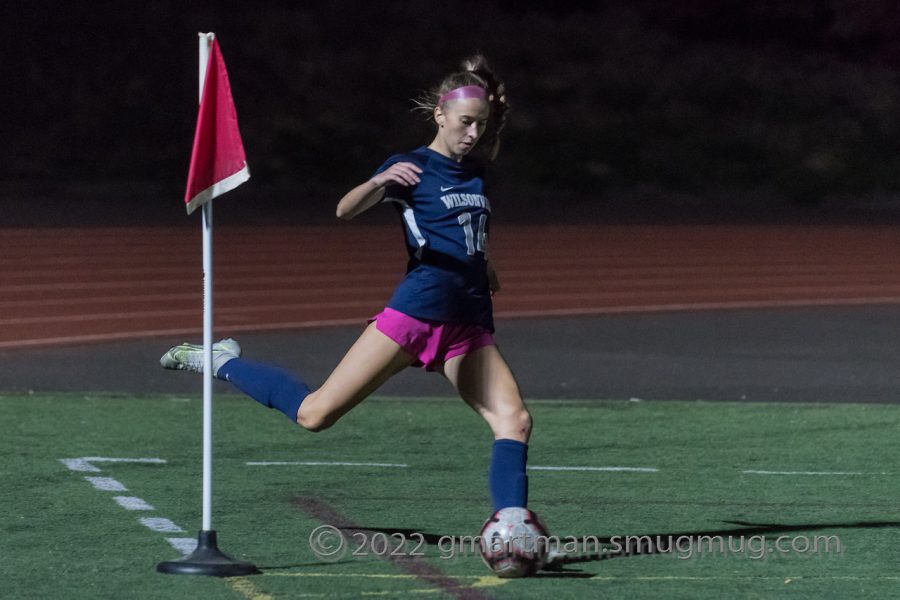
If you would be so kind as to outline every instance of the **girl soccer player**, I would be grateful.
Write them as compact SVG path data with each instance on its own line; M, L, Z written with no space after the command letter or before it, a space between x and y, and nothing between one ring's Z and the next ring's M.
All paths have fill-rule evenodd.
M229 382L262 404L280 411L293 421L312 432L327 429L391 377L410 365L441 373L453 384L464 401L486 420L495 437L488 477L494 509L527 506L526 447L533 425L513 374L494 343L491 295L500 288L488 258L487 240L491 210L484 188L484 164L468 156L480 140L486 158L495 159L508 106L503 84L496 78L481 55L463 62L463 70L446 77L439 86L416 103L433 116L437 134L428 146L390 157L369 180L350 190L337 204L337 217L350 220L379 203L391 202L403 218L409 260L407 272L382 312L375 316L323 385L314 391L284 370L241 358L240 346L231 338L213 345L213 375ZM202 371L203 347L187 343L170 349L159 361L166 368Z

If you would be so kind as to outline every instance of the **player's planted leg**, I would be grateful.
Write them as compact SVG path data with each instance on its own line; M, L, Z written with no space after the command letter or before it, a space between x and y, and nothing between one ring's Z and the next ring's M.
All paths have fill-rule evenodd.
M494 512L509 507L527 507L528 497L528 479L526 473L527 453L528 445L517 440L505 439L494 440L488 478Z
M486 346L468 354L451 358L444 366L443 373L457 389L463 399L485 419L495 436L488 478L488 485L495 511L509 507L527 507L528 495L528 480L526 474L527 452L532 425L532 419L523 402L516 382L506 362L495 346Z

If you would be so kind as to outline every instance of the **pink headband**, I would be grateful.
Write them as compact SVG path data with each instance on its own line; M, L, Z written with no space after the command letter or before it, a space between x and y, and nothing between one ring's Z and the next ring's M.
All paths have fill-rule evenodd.
M439 107L449 100L475 98L486 100L486 92L482 87L475 85L470 85L457 88L446 93L439 98L438 103Z

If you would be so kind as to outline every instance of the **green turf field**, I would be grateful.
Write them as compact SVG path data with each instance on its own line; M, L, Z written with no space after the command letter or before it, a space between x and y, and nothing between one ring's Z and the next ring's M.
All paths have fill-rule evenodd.
M671 402L532 402L536 428L529 451L531 467L629 468L642 470L531 470L531 504L557 536L601 540L605 555L576 557L560 571L518 581L493 578L476 554L457 556L444 536L474 536L490 511L485 479L491 436L479 419L456 399L371 399L328 432L311 435L248 399L223 395L215 398L213 523L224 551L260 566L264 575L224 579L156 574L155 563L180 556L168 539L195 539L201 516L201 403L198 398L59 395L0 396L2 471L2 576L0 598L245 598L252 599L388 597L537 598L640 597L644 598L803 597L896 597L900 588L900 510L897 460L900 443L900 407L871 405L792 405ZM350 546L338 561L319 559L309 547L309 534L319 525L341 526ZM672 552L615 553L627 535L672 536ZM282 461L369 463L407 466L251 465L246 463ZM424 556L380 557L379 534L398 553ZM352 555L364 538L379 547ZM97 458L160 459L153 462L117 462Z

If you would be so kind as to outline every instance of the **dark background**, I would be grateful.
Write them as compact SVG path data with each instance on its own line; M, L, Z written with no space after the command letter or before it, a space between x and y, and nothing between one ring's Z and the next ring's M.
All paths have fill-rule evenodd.
M343 192L364 179L390 154L430 142L432 127L410 111L412 97L435 84L469 54L482 50L507 82L512 111L495 173L494 203L506 221L613 219L893 219L900 204L900 4L893 0L829 0L569 2L550 8L541 3L485 0L338 2L204 2L84 3L6 2L0 9L2 59L0 63L0 202L1 226L187 223L182 202L197 105L197 31L216 31L226 60L253 179L217 204L217 220L250 224L323 222L333 218L333 207Z

